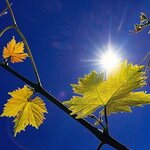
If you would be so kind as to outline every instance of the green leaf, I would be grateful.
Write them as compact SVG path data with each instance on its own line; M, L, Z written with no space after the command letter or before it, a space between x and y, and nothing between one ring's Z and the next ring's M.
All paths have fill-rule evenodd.
M137 99L137 95L138 95L142 98L143 98L145 93L142 93L136 95L136 92L133 93L132 91L142 87L146 84L145 81L146 77L144 72L141 70L145 67L143 66L135 65L131 64L127 64L126 60L122 63L115 69L110 73L107 79L108 80L103 80L102 74L101 73L101 78L96 78L96 75L90 74L81 79L83 80L79 79L78 85L73 85L73 89L75 93L80 94L82 95L80 96L75 96L69 101L64 102L65 106L66 104L72 112L71 115L77 114L77 118L82 118L87 116L94 112L97 109L105 105L107 107L108 115L112 112L118 112L120 111L131 112L131 111L130 107L132 103L136 106L142 104L146 104L150 102L150 98L149 94L145 94L147 95L147 101L144 103L140 102L140 99ZM122 99L126 100L126 106L124 103L124 105L120 102ZM131 99L131 95L132 93L132 97ZM136 103L135 102L136 99ZM138 101L139 100L139 104Z

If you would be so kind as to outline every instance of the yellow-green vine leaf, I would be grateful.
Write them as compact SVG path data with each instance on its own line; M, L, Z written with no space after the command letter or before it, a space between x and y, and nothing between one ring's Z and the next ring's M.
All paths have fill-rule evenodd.
M89 98L77 96L73 96L73 98L71 98L71 100L63 102L63 104L67 105L72 112L71 115L77 114L77 117L75 118L82 118L89 115L90 114L91 114L98 108L99 108L100 105L103 106L103 103L100 101L102 100Z
M98 105L102 102L100 100L94 99L88 99L84 96L73 96L73 98L69 101L64 101L66 102L62 103L71 107L68 109L72 110L72 115L74 114L78 114L77 118L81 118L82 116L86 116L90 114L100 106ZM104 79L104 74L102 73L97 73L96 71L92 71L92 72L84 76L84 78L79 78L78 84L72 84L73 89L76 94L84 95L86 93L91 90L97 85L102 83Z
M11 41L7 44L7 47L4 47L3 52L3 58L6 59L11 59L9 60L13 63L23 62L23 61L28 55L28 54L24 52L24 43L22 42L18 42L17 44L14 36Z
M47 113L47 108L46 110L45 104L41 99L40 97L36 97L33 99L31 99L31 95L32 96L34 91L26 85L23 88L16 90L12 92L9 92L9 95L11 95L11 97L5 105L3 112L1 116L11 117L15 117L14 121L13 122L15 123L14 130L14 136L22 130L26 130L25 129L27 125L31 125L36 128L37 128L42 124L44 119L45 119L44 114L45 113Z
M135 65L131 64L127 64L127 62L126 60L122 63L114 70L108 75L108 78L99 85L94 88L89 92L86 93L86 97L102 99L101 100L105 106L106 105L110 102L117 99L124 97L132 91L142 87L145 85L146 85L145 79L147 78L142 70L145 67L143 66Z
M142 91L140 92L132 92L125 97L123 98L112 101L109 104L108 102L107 109L107 115L110 115L111 113L124 112L132 112L130 108L132 106L142 106L144 104L150 104L150 94L146 94L146 93ZM99 113L104 114L104 111L103 110Z
M127 97L131 94L132 91L142 87L146 84L145 81L146 77L144 72L141 70L145 67L143 66L135 65L131 64L127 64L126 60L123 62L115 69L109 74L106 80L102 80L102 78L99 79L101 80L96 80L96 82L94 82L95 78L91 78L90 79L90 83L92 83L92 85L87 83L87 86L80 86L80 81L76 86L80 87L80 91L79 89L78 91L74 89L75 92L79 94L83 94L80 96L75 96L68 101L65 101L64 104L67 105L72 112L72 115L76 114L78 119L79 118L83 118L92 113L98 108L105 105L106 107L111 103L114 101L118 101ZM120 109L120 111L130 111L130 104L128 105L123 107L122 105L118 105L114 106L119 108L117 109L116 107L117 113ZM84 88L89 90L85 91ZM92 74L89 74L90 78ZM106 109L109 111L109 108ZM81 80L85 81L84 79Z

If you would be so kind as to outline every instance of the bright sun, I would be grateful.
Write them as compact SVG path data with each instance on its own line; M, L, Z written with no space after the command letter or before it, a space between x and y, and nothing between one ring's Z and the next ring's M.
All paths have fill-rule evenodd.
M111 70L118 66L121 61L121 58L113 48L109 46L107 50L103 53L101 54L100 59L100 64L104 70L106 70L107 73L111 72Z

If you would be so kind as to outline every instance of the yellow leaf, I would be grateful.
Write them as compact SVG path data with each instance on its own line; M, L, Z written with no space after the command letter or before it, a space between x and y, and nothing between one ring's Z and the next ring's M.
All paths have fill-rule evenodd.
M67 105L72 112L71 115L77 114L77 118L82 118L87 116L94 112L94 111L100 107L106 106L108 113L109 114L113 112L120 112L124 111L129 112L131 111L130 106L139 106L142 104L149 104L150 102L150 94L146 94L146 96L144 96L140 91L140 94L132 91L142 87L146 84L145 81L146 77L144 72L141 70L145 67L131 64L127 64L126 60L122 63L115 69L111 72L106 80L103 80L102 73L100 78L94 78L99 75L96 73L92 73L79 80L78 84L77 85L73 85L73 89L75 93L82 95L80 96L75 96L68 101L65 101L64 104ZM146 97L146 101L143 100L143 97ZM139 99L138 100L137 95L139 95ZM95 83L95 79L97 79L96 81Z
M6 59L11 59L9 60L13 63L23 62L23 61L28 55L28 54L24 52L24 43L22 42L18 42L17 44L14 36L11 41L7 44L7 47L4 47L3 52L3 58Z
M3 112L1 116L11 117L15 117L14 122L15 123L14 130L14 135L17 136L15 135L21 131L21 130L25 130L25 129L27 125L31 125L37 128L42 124L44 119L45 119L44 114L45 113L47 113L47 108L46 110L45 104L41 99L40 97L35 97L35 98L31 100L31 96L33 95L33 90L29 88L29 87L25 85L22 89L19 89L15 91L8 93L12 96L5 105Z

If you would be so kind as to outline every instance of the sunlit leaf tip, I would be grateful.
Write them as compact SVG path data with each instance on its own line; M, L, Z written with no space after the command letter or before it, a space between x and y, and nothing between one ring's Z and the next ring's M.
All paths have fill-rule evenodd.
M46 110L45 104L40 97L38 97L32 98L32 97L34 93L33 89L29 88L26 84L23 88L16 90L12 92L9 92L9 95L11 95L11 97L8 101L4 106L3 112L1 116L11 117L15 117L14 121L13 122L15 123L14 130L14 136L16 136L20 131L25 130L26 126L29 125L33 126L33 127L37 128L42 124L44 119L45 119L44 114L45 113L47 113L47 108Z
M24 52L24 43L22 42L18 42L17 44L14 36L9 43L8 43L6 47L4 47L3 52L3 58L8 61L11 61L13 63L23 62L24 58L25 60L26 58L28 55L28 54Z

